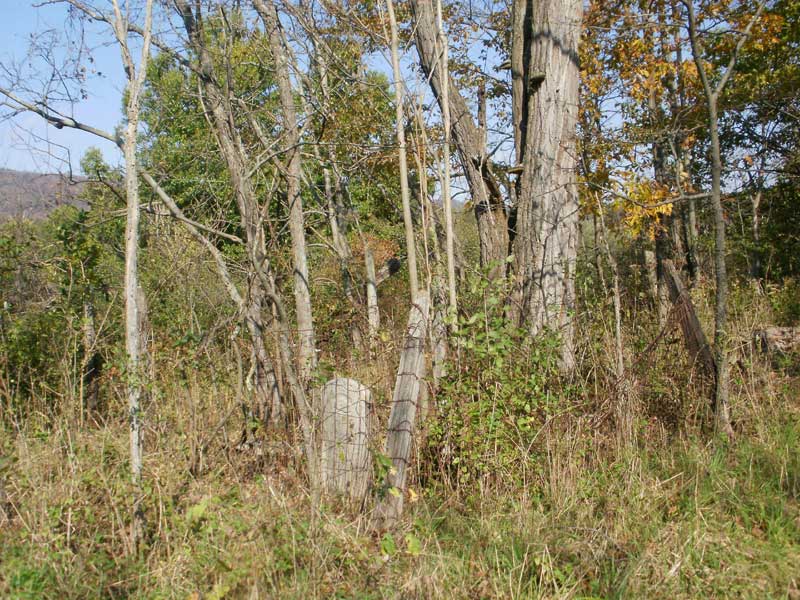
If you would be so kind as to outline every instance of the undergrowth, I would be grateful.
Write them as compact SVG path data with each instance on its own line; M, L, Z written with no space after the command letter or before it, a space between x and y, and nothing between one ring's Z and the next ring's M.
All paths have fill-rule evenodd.
M195 341L162 347L154 358L164 376L153 385L146 408L144 494L147 540L138 554L129 547L130 486L124 394L109 393L106 421L77 423L75 410L6 421L0 441L0 596L7 598L542 598L800 598L800 408L793 371L768 363L744 342L778 299L735 288L732 312L737 343L731 400L737 436L731 441L714 438L704 428L709 397L681 352L676 331L625 328L626 387L613 374L610 306L600 300L582 306L581 371L569 380L558 373L555 336L547 334L530 343L505 320L501 292L481 283L465 299L445 377L431 396L431 408L421 426L402 524L390 531L374 532L369 515L327 498L315 509L307 486L294 432L264 432L259 447L238 447L240 390L229 379L233 353L214 353ZM373 361L330 362L329 371L365 380L374 389L376 421L385 422L400 331L384 330L382 348ZM623 388L631 404L632 435L626 439L618 435L614 406ZM709 322L709 291L700 286L692 292L702 319ZM122 390L123 381L108 380L107 387Z
M569 597L596 598L797 597L800 556L800 428L796 413L783 412L728 446L689 437L662 444L645 442L612 455L593 454L596 434L580 427L550 437L540 478L517 493L486 493L461 499L434 485L414 491L402 528L379 536L370 532L365 519L328 502L315 517L298 484L277 473L252 475L216 455L213 468L196 480L173 466L181 459L179 434L160 441L177 454L151 453L146 480L150 482L147 513L151 539L147 551L138 557L126 551L127 470L123 429L70 433L61 427L47 434L17 436L9 490L14 501L12 520L2 528L2 597L15 598L200 598L247 597L314 598L502 598ZM575 450L585 458L574 461Z

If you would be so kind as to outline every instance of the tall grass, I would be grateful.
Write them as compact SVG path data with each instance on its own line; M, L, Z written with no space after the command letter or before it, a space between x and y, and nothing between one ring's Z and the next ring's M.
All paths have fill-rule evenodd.
M800 410L797 380L787 371L753 354L745 343L753 327L771 319L769 298L744 287L736 291L733 313L739 347L732 400L737 435L732 442L712 438L704 428L708 398L672 332L650 349L658 330L634 324L648 322L643 314L630 316L625 333L632 415L631 435L621 442L614 415L620 387L614 377L609 307L598 301L581 313L583 370L571 381L552 376L518 382L518 369L549 369L543 357L534 368L516 342L479 356L464 346L452 359L447 381L432 399L432 409L421 428L405 518L396 530L374 533L368 517L327 498L318 511L312 509L292 431L264 433L260 447L240 449L239 383L233 345L195 356L183 346L165 346L154 354L156 380L146 409L145 466L147 542L139 555L129 548L130 493L124 402L114 391L124 383L111 374L105 384L108 416L102 424L78 423L74 411L56 410L51 419L11 419L2 425L0 473L7 499L0 498L0 596L10 598L633 598L800 598ZM392 349L399 345L399 329L386 332L383 359L338 360L342 349L326 348L330 371L367 381L375 392L378 422L385 419L392 378ZM481 330L514 336L475 302ZM708 289L695 289L697 306L708 323ZM492 409L515 420L492 420Z

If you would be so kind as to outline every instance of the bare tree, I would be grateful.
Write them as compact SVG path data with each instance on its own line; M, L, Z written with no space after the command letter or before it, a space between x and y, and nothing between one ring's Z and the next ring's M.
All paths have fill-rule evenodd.
M188 48L196 58L197 64L193 66L199 81L199 89L208 121L223 159L227 167L231 185L234 192L246 249L246 255L251 266L250 273L251 285L243 315L250 335L255 359L256 404L254 417L266 421L280 416L284 410L273 366L265 347L265 322L262 314L266 302L265 289L255 274L258 268L266 262L266 247L262 222L262 213L252 178L255 174L239 127L233 116L238 113L231 92L232 82L228 80L229 73L225 73L225 80L219 81L215 72L213 59L208 46L210 42L204 28L204 16L185 0L175 0L174 4L182 21L187 37Z
M125 246L125 280L124 287L126 314L125 324L128 371L128 401L130 417L130 437L131 468L136 497L133 503L132 541L135 548L143 536L144 517L141 504L143 491L141 487L142 471L142 434L140 401L142 390L140 363L141 342L138 291L138 259L140 211L139 204L139 180L136 155L141 95L144 84L150 48L153 0L146 0L142 45L138 66L134 61L128 40L128 22L130 14L123 16L117 0L112 0L114 12L114 33L120 48L124 68L128 81L126 112L127 121L123 141L123 151L125 159L126 217Z
M719 134L719 98L734 71L738 55L765 7L765 1L761 2L743 30L737 33L739 38L719 79L714 83L708 70L705 51L700 35L698 22L693 0L682 0L687 12L688 28L693 57L704 92L708 114L709 140L711 159L711 200L714 216L715 243L714 252L715 276L715 329L714 342L716 374L714 409L717 430L729 436L733 434L730 418L729 397L728 325L726 251L725 219L721 196L722 163Z
M316 365L316 347L313 320L305 235L305 224L301 191L301 164L300 139L289 70L288 51L276 7L272 1L254 0L254 7L261 18L268 35L268 41L274 63L279 92L280 102L284 120L284 134L287 154L285 175L287 182L287 192L289 207L289 226L292 243L295 305L299 344L299 373L302 381L307 381Z
M411 211L405 133L405 124L403 104L403 81L400 69L397 24L392 0L386 0L389 22L391 45L391 55L394 78L396 113L396 133L398 145L398 152L402 202L407 254L408 254L409 278L412 302L416 299L419 292L419 281L417 272L416 249Z
M505 262L509 248L509 235L505 201L487 153L483 131L476 125L465 100L452 78L436 65L441 56L440 45L437 41L440 35L432 0L411 0L410 4L414 14L414 37L421 67L427 77L442 112L446 102L451 123L452 136L458 151L473 202L479 233L481 266L485 268L492 266L490 276L499 277L505 275Z
M442 87L442 122L444 133L444 144L442 149L443 159L442 188L446 241L447 278L449 301L449 310L452 315L457 314L457 301L455 268L454 235L451 192L450 187L450 162L451 128L449 88L448 40L443 25L441 0L437 0L437 18L438 40L440 55L438 67L441 73Z
M66 126L82 130L112 141L122 150L125 162L126 217L124 287L125 311L126 382L130 428L130 465L134 491L132 503L131 546L134 551L138 548L143 536L144 524L142 477L143 461L142 436L142 413L141 400L145 374L140 366L143 347L140 328L142 306L139 294L138 263L140 211L139 172L136 154L141 99L152 40L153 0L145 0L143 23L138 29L141 40L139 59L135 60L130 37L134 6L127 2L125 14L117 0L112 0L112 14L102 19L111 29L119 49L127 83L125 107L126 124L120 137L114 136L78 122L60 113L47 104L46 98L34 104L16 96L10 89L0 88L0 92L8 98L12 107L36 113L58 128ZM93 19L96 12L92 7L76 0L64 0L72 7Z

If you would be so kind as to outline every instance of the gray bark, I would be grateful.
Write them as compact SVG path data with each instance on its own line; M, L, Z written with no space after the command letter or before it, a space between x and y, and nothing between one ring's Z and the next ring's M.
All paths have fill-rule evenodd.
M424 350L430 302L427 293L421 292L410 312L403 351L400 358L389 421L385 453L392 461L392 468L387 475L385 483L385 495L376 510L376 519L379 527L389 527L401 516L403 508L403 500L414 435L416 416L425 363Z
M466 102L451 77L447 78L449 113L452 125L452 136L459 153L460 159L471 194L479 232L481 267L493 266L490 275L495 278L505 273L505 260L508 254L509 236L505 202L487 156L482 132L475 124ZM437 40L438 34L432 0L411 0L410 4L415 18L414 38L421 65L441 109L444 104L444 79L441 70L436 68L439 55Z
M578 0L545 0L527 5L524 0L516 0L515 4L523 2L527 7L515 6L515 24L530 23L519 42L530 48L530 57L523 75L525 107L517 106L517 110L527 114L525 133L520 132L520 156L523 168L517 191L517 219L514 243L515 290L512 314L534 334L546 328L559 333L562 341L562 367L569 372L574 366L574 282L578 237L578 204L576 184L576 132L579 82L578 47L581 33L582 3ZM515 49L512 54L519 66L519 50ZM522 10L531 17L517 15Z
M416 249L410 203L410 197L405 136L405 123L403 105L403 83L400 69L397 25L392 0L386 0L389 19L391 42L391 52L394 80L396 112L396 134L398 145L399 169L401 188L401 195L408 262L411 297L412 303L416 298L419 292L419 281L417 272Z
M378 304L376 275L373 254L367 243L364 244L366 279L366 288L367 310L369 333L369 340L370 348L374 349L380 324L380 316Z
M266 259L265 243L259 203L250 177L249 160L234 119L234 111L229 93L229 86L223 86L216 80L212 58L208 50L199 12L195 13L187 0L175 0L175 5L181 17L188 39L189 46L196 56L199 64L196 69L202 99L208 122L214 133L218 148L227 167L240 219L240 224L245 234L244 242L251 271L251 289L245 300L246 306L241 312L250 335L256 364L256 381L265 382L256 386L255 416L266 422L271 418L279 419L283 410L283 403L277 385L270 385L274 377L274 368L263 346L264 328L261 311L264 306L265 292L255 273Z
M284 134L288 156L286 169L287 191L290 212L289 217L289 226L292 244L294 279L294 293L299 345L298 349L299 375L303 383L307 382L316 366L317 360L305 235L305 224L301 191L301 166L300 139L288 65L288 51L277 11L273 2L254 0L254 5L265 26L274 63L284 124Z
M443 28L441 0L437 0L437 22L439 49L440 53L439 65L440 76L442 83L442 114L444 134L443 158L442 190L444 213L446 245L447 277L449 312L453 315L457 315L457 299L455 266L454 233L450 184L450 161L451 127L449 88L448 40ZM484 147L486 134L484 121L483 126ZM482 105L485 122L485 101Z
M114 33L121 52L122 61L128 82L126 105L127 122L123 136L123 151L125 163L126 215L124 295L125 299L125 330L127 369L127 392L130 428L130 466L134 486L133 515L131 526L132 547L135 551L141 542L144 528L142 476L143 461L141 411L140 403L143 386L143 374L140 363L142 344L140 332L140 316L138 271L139 224L140 218L139 181L136 151L141 93L143 88L150 48L153 0L146 2L142 44L139 65L135 64L128 42L128 16L123 15L118 3L114 0Z
M724 211L722 206L721 191L722 163L720 147L718 102L719 98L734 70L739 52L748 38L753 26L760 16L765 7L766 1L760 2L756 11L744 29L739 35L737 43L721 76L713 86L706 69L705 52L701 41L692 0L682 0L688 12L688 25L692 54L704 92L708 112L709 142L711 158L711 200L714 217L715 241L714 253L715 275L715 327L714 344L716 368L715 395L714 407L717 430L729 436L733 434L730 418L729 399L729 372L728 347L729 343L727 297L728 284L726 265L726 237Z

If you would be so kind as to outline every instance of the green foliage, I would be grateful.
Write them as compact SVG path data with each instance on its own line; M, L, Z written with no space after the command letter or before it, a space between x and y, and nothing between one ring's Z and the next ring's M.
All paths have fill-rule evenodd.
M782 286L773 286L768 288L770 304L776 320L775 324L782 326L794 326L800 323L800 283L793 279L785 280Z
M556 337L546 333L532 340L508 321L505 314L503 283L493 284L483 277L470 281L469 295L462 296L462 307L466 314L455 322L456 333L453 342L455 358L447 365L447 375L439 391L438 415L430 426L427 451L439 465L440 470L452 485L469 487L489 481L509 485L518 484L520 461L528 461L539 427L550 417L563 408L564 398L558 392L558 345Z

